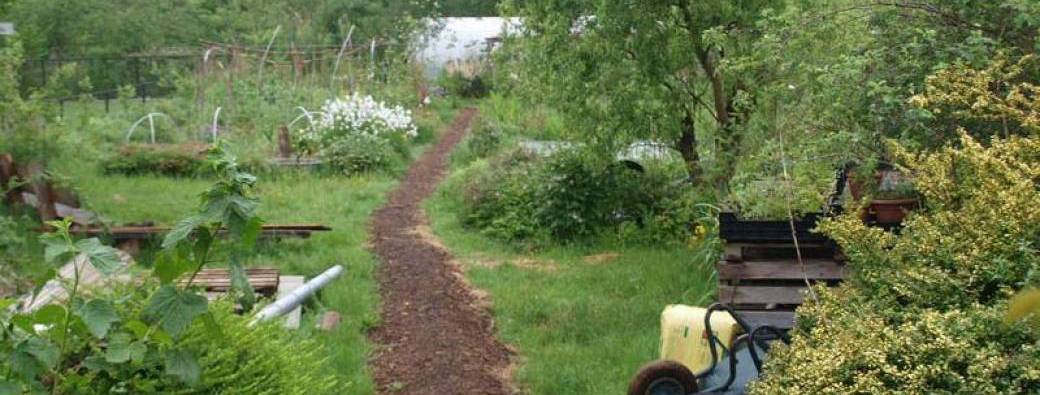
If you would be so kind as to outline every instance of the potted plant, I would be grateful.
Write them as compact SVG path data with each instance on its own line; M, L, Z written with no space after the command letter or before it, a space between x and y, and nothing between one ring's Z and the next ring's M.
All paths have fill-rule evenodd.
M920 207L920 200L912 181L900 171L885 163L875 163L868 166L857 167L851 171L848 180L848 185L850 193L855 200L870 199L861 215L864 220L883 225L900 224L908 212Z

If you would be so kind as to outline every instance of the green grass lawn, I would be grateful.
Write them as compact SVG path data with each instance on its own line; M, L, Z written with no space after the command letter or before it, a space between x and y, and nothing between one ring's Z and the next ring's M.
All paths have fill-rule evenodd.
M691 251L679 248L620 247L608 245L555 247L533 254L526 254L463 228L456 217L457 204L448 191L441 190L426 206L434 231L453 252L465 269L467 276L474 286L488 292L500 338L520 351L521 360L514 380L527 392L538 394L620 394L625 392L629 379L642 364L657 358L659 343L659 314L665 305L677 303L704 304L714 290L713 267L694 265Z

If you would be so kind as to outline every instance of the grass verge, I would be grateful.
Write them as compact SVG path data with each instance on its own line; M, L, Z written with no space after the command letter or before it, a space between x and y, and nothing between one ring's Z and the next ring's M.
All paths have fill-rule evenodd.
M433 230L456 256L474 287L490 293L491 307L501 339L519 349L521 360L513 379L527 392L537 394L624 394L629 379L642 364L657 358L659 343L659 314L665 305L677 303L704 304L714 291L713 267L694 265L690 250L678 248L622 247L612 245L558 246L534 253L522 253L513 248L463 228L458 219L459 202L454 199L452 192L443 189L425 204Z

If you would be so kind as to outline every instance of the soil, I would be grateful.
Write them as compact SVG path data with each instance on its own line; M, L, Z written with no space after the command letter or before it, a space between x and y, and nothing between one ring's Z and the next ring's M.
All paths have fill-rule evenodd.
M445 175L448 156L455 145L463 138L476 111L471 107L459 111L453 123L440 141L413 164L403 182L390 194L386 205L375 213L372 222L372 249L381 259L378 273L381 301L381 325L370 333L370 338L378 347L371 364L379 393L391 394L510 394L515 392L510 381L511 353L508 347L496 339L493 321L485 309L486 303L479 293L469 287L452 255L428 233L428 220L421 208L422 201L431 195Z

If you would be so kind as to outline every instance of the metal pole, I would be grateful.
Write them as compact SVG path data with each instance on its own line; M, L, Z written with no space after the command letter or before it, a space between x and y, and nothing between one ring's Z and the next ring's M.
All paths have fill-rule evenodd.
M325 286L340 275L344 269L341 265L335 265L320 275L307 282L284 297L265 307L256 314L249 325L252 326L257 323L281 316L291 311L320 289Z

